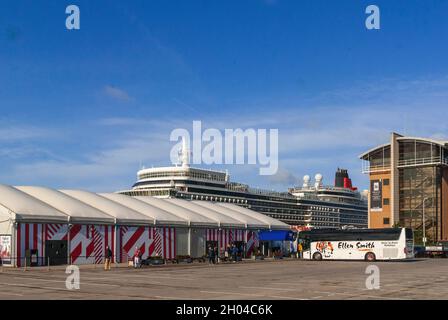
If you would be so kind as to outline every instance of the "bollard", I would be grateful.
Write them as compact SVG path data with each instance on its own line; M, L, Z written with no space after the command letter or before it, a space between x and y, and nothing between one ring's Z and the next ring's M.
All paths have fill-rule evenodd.
M25 256L24 263L24 273L27 269L27 260Z
M48 260L47 265L47 271L50 271L50 257L48 257L47 260Z

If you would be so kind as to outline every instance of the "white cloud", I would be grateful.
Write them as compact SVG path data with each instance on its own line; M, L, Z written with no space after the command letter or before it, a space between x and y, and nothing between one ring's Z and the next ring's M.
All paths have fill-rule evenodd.
M46 137L50 135L50 130L33 126L16 125L10 124L0 123L0 142L7 142L28 141Z
M269 176L268 177L269 182L275 185L280 185L285 186L283 185L291 186L296 185L298 182L298 178L291 172L280 167L276 174Z
M133 100L125 90L110 85L106 85L103 89L103 92L108 96L116 100L127 102Z

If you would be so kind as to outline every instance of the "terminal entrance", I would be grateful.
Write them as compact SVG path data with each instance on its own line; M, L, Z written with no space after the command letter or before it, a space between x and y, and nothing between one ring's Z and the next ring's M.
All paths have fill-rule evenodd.
M259 244L259 250L263 256L269 256L270 254L270 246L269 241L260 241Z
M47 265L48 263L51 265L62 265L67 264L67 240L52 240L50 241L46 241L45 246L45 260L44 264Z

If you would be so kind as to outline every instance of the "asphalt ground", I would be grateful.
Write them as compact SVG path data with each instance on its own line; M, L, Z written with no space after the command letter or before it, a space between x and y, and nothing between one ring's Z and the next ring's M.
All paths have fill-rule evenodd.
M448 299L448 259L422 259L399 262L377 262L373 263L348 261L308 261L288 259L277 261L250 261L212 265L204 264L152 266L140 269L135 269L124 266L114 266L111 271L104 271L101 266L81 266L80 271L80 290L70 290L66 288L67 275L64 267L16 269L4 268L0 271L0 299L163 299L262 300L267 299L308 300L384 299L388 300L403 299ZM366 274L366 268L371 265L378 266L379 277L377 282L369 280L370 273ZM366 285L366 282L379 284L379 290Z

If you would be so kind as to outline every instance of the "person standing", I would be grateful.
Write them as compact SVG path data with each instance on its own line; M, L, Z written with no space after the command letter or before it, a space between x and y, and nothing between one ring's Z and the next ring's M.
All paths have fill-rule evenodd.
M303 258L303 247L301 242L299 242L297 248L298 258L301 259Z
M238 248L234 245L232 245L232 258L234 263L236 263L237 262Z
M213 264L214 262L214 251L212 247L210 245L208 248L208 253L209 265Z
M214 249L214 259L215 257L214 261L217 265L219 261L219 252L217 246L215 246Z
M106 246L105 257L105 263L104 270L111 270L111 260L113 255L112 251L109 246Z
M140 262L141 252L139 248L137 247L135 247L134 256L133 255L134 264L134 268L139 268L140 266Z
M230 245L227 245L227 258L229 262L231 259L232 254L232 250Z

